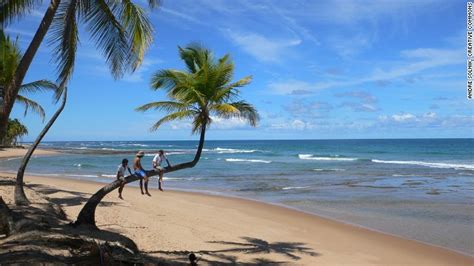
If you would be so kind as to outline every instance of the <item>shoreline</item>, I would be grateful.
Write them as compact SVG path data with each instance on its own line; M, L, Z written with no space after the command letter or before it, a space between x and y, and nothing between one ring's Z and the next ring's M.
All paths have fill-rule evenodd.
M263 231L279 229L281 232L288 231L288 226L297 231L305 231L303 235L297 234L306 240L300 242L318 245L317 235L326 235L326 241L334 242L327 230L340 237L351 239L349 246L343 241L337 240L335 245L328 245L333 247L327 250L330 254L332 248L338 249L338 245L344 245L350 250L373 253L366 250L359 250L359 246L365 246L360 242L367 242L367 238L371 243L366 246L368 250L377 249L384 255L379 259L395 252L398 255L386 261L382 264L391 263L406 263L411 260L403 261L399 257L408 252L406 259L412 258L413 256L421 258L425 257L438 258L433 260L429 259L430 263L449 258L461 263L472 264L474 260L469 254L423 242L409 239L357 225L325 217L286 206L240 197L211 194L193 191L173 190L168 190L163 194L152 188L153 197L149 198L154 202L157 198L170 197L166 199L167 204L173 204L174 199L188 198L202 207L203 202L208 216L212 217L210 221L201 221L204 227L215 219L215 211L209 212L209 208L213 209L217 208L224 212L229 209L237 209L240 214L233 218L237 220L242 219L242 213L251 213L250 217L259 220L264 218L267 222L284 219L284 223L274 228L262 227ZM70 191L77 191L81 193L95 193L104 183L94 181L36 176L26 176L25 180L38 185L52 185L58 188L71 187ZM118 217L114 206L109 209L114 214L107 214L106 220L102 221L100 207L98 208L96 217L98 226L108 230L112 228L105 227L103 222L111 220L122 220L121 216L127 216L128 212L136 212L129 208L136 204L135 199L139 202L144 199L139 193L138 187L126 186L124 190L125 201L118 200L115 192L110 193L103 201L111 201L128 205ZM69 206L63 206L69 218L74 219L84 202L73 207ZM127 230L126 235L134 239L140 247L143 236L135 231L141 230ZM308 263L313 261L318 262L321 257L303 256L305 259L296 262ZM179 220L186 214L177 215L176 210L170 210L170 215ZM191 202L183 202L185 209L196 209L189 206ZM138 224L148 224L148 220L139 220ZM413 255L413 250L424 255L420 256ZM143 241L146 251L150 243ZM12 176L7 173L0 173L1 176ZM324 247L314 248L319 254L318 250L325 249ZM360 261L360 263L371 264L370 261ZM228 226L232 221L224 219ZM306 231L314 231L315 235L310 234ZM341 264L344 260L332 262ZM266 233L255 231L257 235ZM231 231L237 230L233 225ZM159 212L154 214L161 217ZM269 235L274 238L275 233ZM126 201L131 197L131 202ZM161 200L157 200L158 206ZM141 212L138 216L144 216ZM206 243L200 243L200 247ZM289 239L276 237L278 239ZM175 245L175 249L180 247ZM191 229L198 230L196 227ZM402 250L401 255L398 251Z
M28 146L23 147L25 148L0 148L0 159L8 159L22 157L25 155L28 150ZM50 156L63 154L61 152L53 150L49 150L38 148L34 151L33 156Z

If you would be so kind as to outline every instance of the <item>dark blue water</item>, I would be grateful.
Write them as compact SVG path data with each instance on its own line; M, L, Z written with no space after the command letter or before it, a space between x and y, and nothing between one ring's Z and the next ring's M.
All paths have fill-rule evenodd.
M289 140L255 141L207 141L200 162L195 168L167 174L165 178L165 188L185 189L218 194L238 196L276 203L383 231L447 247L474 255L474 196L474 139L407 139L401 140ZM172 164L193 159L197 141L125 141L120 142L45 142L41 148L61 150L64 154L60 156L34 158L28 169L29 174L38 174L61 178L65 177L110 182L122 158L127 158L131 161L136 151L145 150L144 167L151 167L152 156L160 149L165 149ZM15 171L19 163L19 159L0 160L0 171Z

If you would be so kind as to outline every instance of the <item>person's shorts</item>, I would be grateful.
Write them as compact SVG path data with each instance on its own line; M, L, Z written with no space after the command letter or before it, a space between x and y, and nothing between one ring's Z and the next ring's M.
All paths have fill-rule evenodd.
M144 178L146 175L145 171L143 170L137 170L133 173L139 177Z
M117 178L117 180L124 181L125 181L125 176L121 176Z
M164 167L160 166L156 166L155 169L155 170L162 171L164 170Z

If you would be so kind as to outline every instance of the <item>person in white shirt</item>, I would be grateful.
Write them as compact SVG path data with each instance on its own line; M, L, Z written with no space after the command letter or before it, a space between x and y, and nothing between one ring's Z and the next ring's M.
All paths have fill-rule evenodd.
M128 161L127 159L123 159L121 164L118 167L116 177L118 178L116 179L121 181L120 187L118 191L119 193L119 198L123 200L122 193L123 189L125 185L125 178L126 170L128 170L129 174L132 175L130 168L128 166Z
M165 169L163 165L165 160L169 168L171 165L169 162L169 161L165 155L163 150L159 150L158 153L159 154L156 154L152 161L152 164L153 168L159 172L159 190L162 191L163 191L162 186L164 170Z

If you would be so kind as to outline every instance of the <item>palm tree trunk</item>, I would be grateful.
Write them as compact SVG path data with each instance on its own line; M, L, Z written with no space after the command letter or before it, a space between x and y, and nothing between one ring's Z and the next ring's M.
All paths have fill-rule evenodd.
M17 205L29 205L29 202L25 194L23 187L24 174L28 163L33 153L41 141L59 116L63 110L66 104L67 98L67 89L65 86L63 92L63 97L61 105L44 128L40 133L33 144L29 148L22 161L17 173L14 198Z
M0 147L5 146L7 146L6 140L8 121L8 117L5 112L1 111L0 112Z
M122 181L116 180L103 187L94 194L89 199L80 212L74 225L87 225L96 228L95 219L95 212L98 205L101 201L106 195L119 187ZM195 166L198 162L200 158L204 146L205 138L206 125L204 124L201 128L200 139L198 147L194 158L192 161L175 165L174 166L165 168L164 172L166 173L175 171L187 168L191 168ZM139 180L140 178L135 175L129 175L124 180L125 184ZM148 177L159 175L159 171L151 170L145 172Z
M5 141L6 131L8 123L8 119L12 110L17 95L24 78L32 62L34 57L42 42L52 22L57 9L61 0L51 0L50 4L34 36L20 62L16 70L14 80L4 88L4 98L3 107L0 111L0 145L3 145Z

